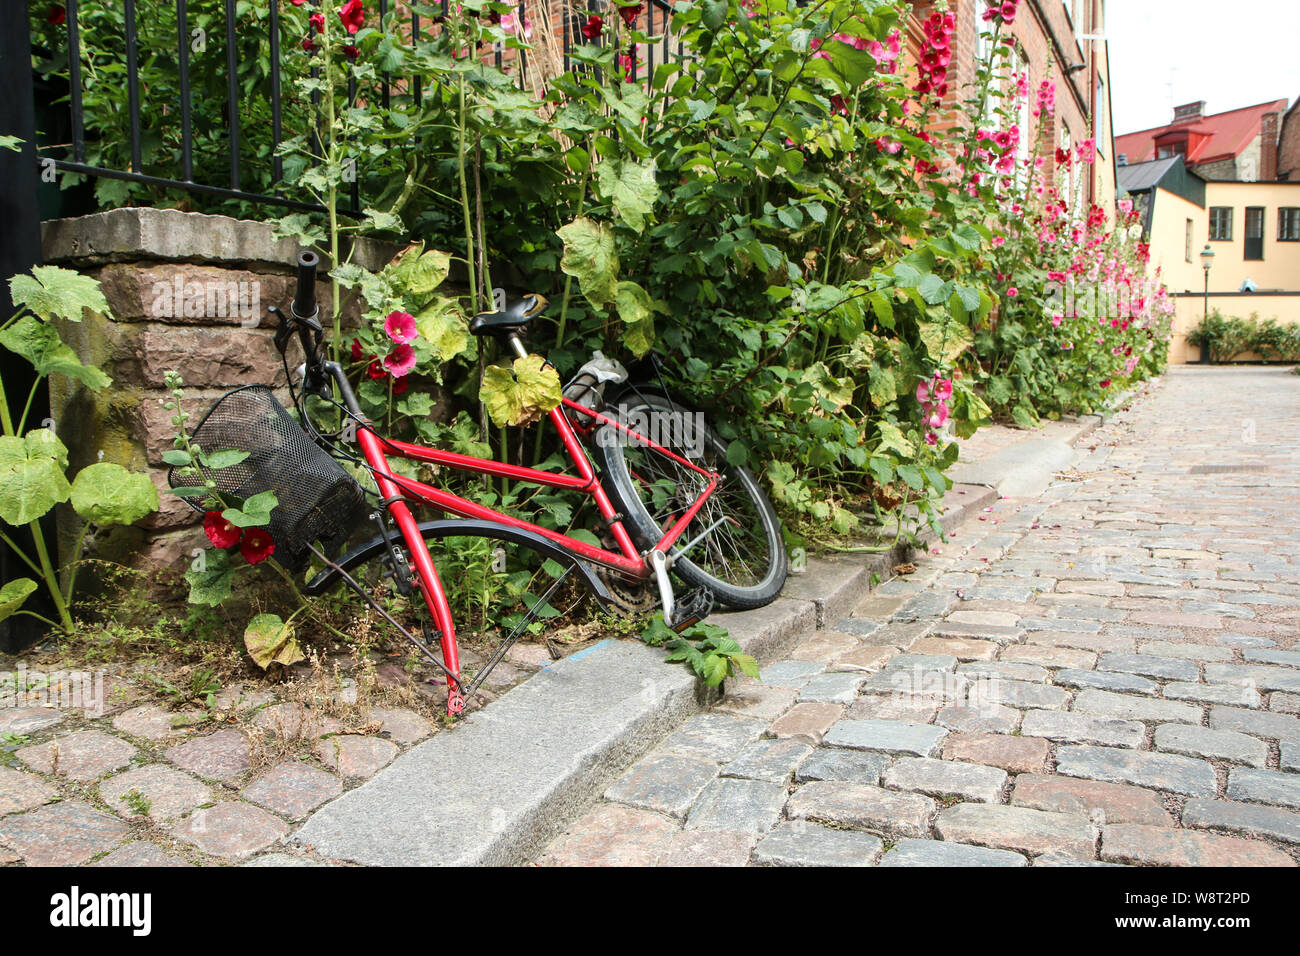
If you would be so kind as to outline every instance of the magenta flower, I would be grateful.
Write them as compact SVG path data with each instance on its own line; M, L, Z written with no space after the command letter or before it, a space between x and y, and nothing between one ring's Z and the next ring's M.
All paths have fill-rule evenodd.
M408 343L418 337L418 332L414 318L410 313L395 311L387 316L384 327L387 334L394 343L401 344Z
M383 361L384 367L395 377L401 377L410 373L416 365L416 356L412 347L408 344L399 344Z

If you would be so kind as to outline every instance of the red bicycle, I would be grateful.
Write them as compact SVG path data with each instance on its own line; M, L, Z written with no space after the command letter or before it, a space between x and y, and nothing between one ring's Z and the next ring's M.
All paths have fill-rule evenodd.
M571 572L603 606L617 605L610 585L654 583L666 622L680 631L719 606L738 610L763 606L779 595L789 568L778 517L751 471L727 464L727 445L699 413L672 398L661 383L634 382L620 364L596 354L565 387L562 404L547 414L574 472L570 474L519 466L384 437L364 415L342 366L327 359L314 295L318 256L306 251L299 256L297 290L287 315L271 307L280 320L275 341L283 355L296 332L304 355L297 389L289 376L296 421L264 386L249 386L224 396L193 432L206 449L229 447L251 452L244 462L211 474L220 489L240 499L270 488L279 500L270 528L280 563L301 567L312 554L325 566L304 588L315 596L343 582L376 609L447 676L449 713L458 715L487 674ZM525 547L559 564L560 572L470 681L462 678L453 614L429 548L432 541L480 537ZM587 495L595 503L610 548L519 518L393 471L393 457ZM377 603L351 572L379 560L402 593L420 593L430 615L420 641ZM471 320L471 334L496 338L518 357L528 354L521 340L531 321L546 308L545 298L533 294ZM317 429L305 405L310 395L334 406L346 426L336 433ZM334 557L368 512L379 528L377 536ZM363 466L372 476L379 495L363 490L337 459ZM411 509L427 505L456 518L419 522ZM193 476L171 475L172 487L194 483ZM696 590L678 596L673 575ZM355 439L360 458L348 451L344 438ZM430 648L436 638L441 658Z

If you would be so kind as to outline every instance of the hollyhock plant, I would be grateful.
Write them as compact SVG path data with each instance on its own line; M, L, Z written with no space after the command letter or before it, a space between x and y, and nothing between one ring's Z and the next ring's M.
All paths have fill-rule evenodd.
M240 553L250 565L255 565L274 555L275 550L274 540L269 532L263 528L254 527L247 529L240 544Z
M414 349L408 344L399 344L383 361L384 366L390 374L396 377L401 377L406 375L414 369L417 359Z
M46 18L48 24L55 25L62 25L66 20L66 10L64 6L60 4L54 4L49 8Z
M419 337L414 317L409 313L398 311L394 311L386 317L384 325L385 332L392 341L399 345L408 343Z
M206 513L203 520L203 529L205 534L216 548L227 549L239 544L243 533L239 528L226 519L222 513L214 510Z

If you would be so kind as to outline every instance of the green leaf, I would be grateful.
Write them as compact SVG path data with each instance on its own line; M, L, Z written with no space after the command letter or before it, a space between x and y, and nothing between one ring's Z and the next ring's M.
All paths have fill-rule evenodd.
M268 490L251 496L239 508L231 507L222 510L223 517L233 525L242 528L266 526L270 520L271 513L278 504L278 499L273 491Z
M230 564L228 555L224 550L209 549L202 552L203 562L203 570L188 569L184 576L190 587L188 601L192 604L214 606L219 605L231 595L231 587L235 568Z
M433 347L439 359L446 361L464 352L469 346L468 326L459 305L454 299L437 297L415 316L416 327L421 337Z
M967 326L953 321L918 321L917 325L921 340L931 358L942 364L950 364L973 343L970 330Z
M210 469L217 470L235 466L241 463L249 457L250 453L235 449L228 449L209 452L202 452L203 464Z
M71 489L64 473L67 463L67 450L53 433L45 429L31 431L22 439L12 436L0 436L0 520L14 526L24 525L42 516L56 505L68 499Z
M722 684L728 674L729 668L728 658L723 655L714 653L703 656L702 676L707 686L716 687Z
M560 266L564 273L578 279L582 292L593 305L600 306L609 305L615 298L617 286L618 260L614 237L609 227L582 217L556 231L565 246Z
M650 646L661 646L668 642L678 638L677 633L667 626L664 620L662 612L656 612L650 619L640 635L641 639Z
M5 583L0 589L0 622L11 616L19 610L26 600L38 587L37 583L31 579L23 577L15 579Z
M96 367L83 365L70 347L63 343L54 327L25 314L0 334L0 345L28 360L40 376L58 373L78 380L93 390L100 390L111 384L111 379Z
M495 365L486 367L479 394L493 422L499 426L516 426L536 421L560 403L561 389L558 373L539 356L529 355L515 360L511 370Z
M619 158L603 159L595 169L598 195L612 205L624 223L638 233L642 232L659 194L654 159L639 163Z
M277 614L262 613L251 619L244 632L244 644L255 663L264 670L272 663L278 663L287 666L306 658L291 625L285 623Z
M399 288L418 297L430 295L445 279L450 269L450 256L446 253L431 250L420 254L418 245L412 247L403 253L397 265L392 267L392 277Z
M85 308L111 317L111 310L96 279L54 266L36 266L30 275L16 275L10 281L10 295L15 307L25 307L45 322L56 317L80 323Z
M163 462L169 465L179 467L186 467L190 466L192 462L190 453L182 450L167 450L162 453L162 458Z
M100 526L132 524L157 510L160 502L157 488L147 474L133 473L116 463L100 462L86 467L78 473L71 486L70 500L75 512Z
M647 353L653 345L655 335L653 314L657 305L645 290L635 282L625 280L617 283L615 294L615 304L619 315L625 326L623 340L631 352L638 358Z
M757 680L761 677L759 668L755 658L747 654L740 653L730 655L731 663L743 673L747 676Z

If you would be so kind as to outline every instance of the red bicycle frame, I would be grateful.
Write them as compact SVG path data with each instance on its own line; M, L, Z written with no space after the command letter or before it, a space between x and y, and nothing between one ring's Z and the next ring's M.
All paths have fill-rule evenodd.
M415 578L439 634L445 668L459 678L460 668L452 614L442 584L409 505L426 505L463 518L488 520L544 535L578 557L616 571L635 581L650 577L649 555L658 552L666 555L718 485L720 476L691 462L614 419L565 399L547 414L576 470L576 476L508 464L381 437L369 424L358 425L357 440L391 514L410 551ZM600 425L612 426L628 438L701 475L708 482L702 493L646 553L639 552L596 474L566 409L592 420L580 428L585 435ZM389 455L534 485L581 492L592 497L619 550L604 549L469 500L426 483L392 474ZM448 711L460 713L465 703L460 687L449 684Z

